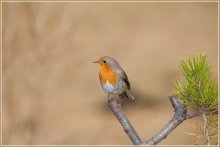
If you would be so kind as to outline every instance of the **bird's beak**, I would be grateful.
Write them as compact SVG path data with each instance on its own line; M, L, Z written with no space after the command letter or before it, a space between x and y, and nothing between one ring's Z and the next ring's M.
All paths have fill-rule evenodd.
M99 60L95 61L92 63L99 63Z

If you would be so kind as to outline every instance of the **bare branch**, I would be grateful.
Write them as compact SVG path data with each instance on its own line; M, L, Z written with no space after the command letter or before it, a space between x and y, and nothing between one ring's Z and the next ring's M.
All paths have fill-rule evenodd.
M186 119L190 119L197 116L201 115L203 113L194 113L196 114L189 115L188 114Z
M116 117L118 119L124 130L130 138L132 142L134 145L138 145L142 143L141 139L140 138L137 133L133 127L130 122L122 111L120 106L118 104L114 99L110 99L109 101L108 99L108 105L109 107L112 111Z
M170 135L170 131L171 132L180 124L187 118L187 111L183 105L174 97L170 97L170 100L175 112L174 116L173 117L162 130L150 139L144 143L142 144L147 145L154 145L158 143L162 140L166 138L169 133Z
M116 117L119 121L122 126L134 145L154 145L158 143L162 140L166 138L173 130L185 120L190 119L196 116L201 115L199 114L187 115L187 110L183 105L182 103L178 101L176 97L173 96L168 98L170 98L170 101L174 109L175 113L173 117L161 131L155 135L150 139L144 142L142 142L142 141L137 133L125 115L122 111L121 108L115 100L113 99L108 100L108 105Z

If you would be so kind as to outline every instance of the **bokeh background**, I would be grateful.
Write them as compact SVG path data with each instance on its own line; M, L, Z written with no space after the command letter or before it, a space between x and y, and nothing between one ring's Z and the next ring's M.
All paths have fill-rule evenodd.
M142 139L148 139L162 128L174 114L168 98L172 93L173 86L171 82L182 78L178 66L179 58L185 58L190 55L197 55L201 53L206 53L213 72L213 80L217 80L218 50L218 29L218 3L192 3L188 2L182 3L121 3L64 3L60 2L56 3L45 2L39 3L27 3L3 2L3 8L3 110L3 144L14 145L28 144L43 145L77 145L81 144L86 145L131 144L131 142L116 119L106 105L107 97L101 89L98 77L99 66L91 62L104 55L111 56L118 60L128 75L131 84L132 92L136 97L135 101L124 102L122 107ZM183 123L164 140L160 144L172 145L177 144L199 144L198 138L190 135L199 130L201 121L198 117Z

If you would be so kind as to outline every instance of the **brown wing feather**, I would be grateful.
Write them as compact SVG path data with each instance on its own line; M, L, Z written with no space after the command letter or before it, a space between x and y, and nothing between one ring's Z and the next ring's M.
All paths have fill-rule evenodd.
M121 76L121 77L127 85L127 86L130 91L130 83L126 74L122 69Z

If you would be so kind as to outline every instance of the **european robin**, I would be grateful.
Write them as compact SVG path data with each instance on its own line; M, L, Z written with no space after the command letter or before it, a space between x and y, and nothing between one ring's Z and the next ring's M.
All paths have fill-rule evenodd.
M102 88L107 95L108 93L108 100L110 95L118 95L120 99L120 100L126 97L127 98L134 100L135 99L133 95L130 92L130 84L128 78L126 74L119 64L116 60L108 56L103 56L97 61L96 61L92 63L97 63L101 66L100 67L99 77ZM121 100L120 103L121 105Z

